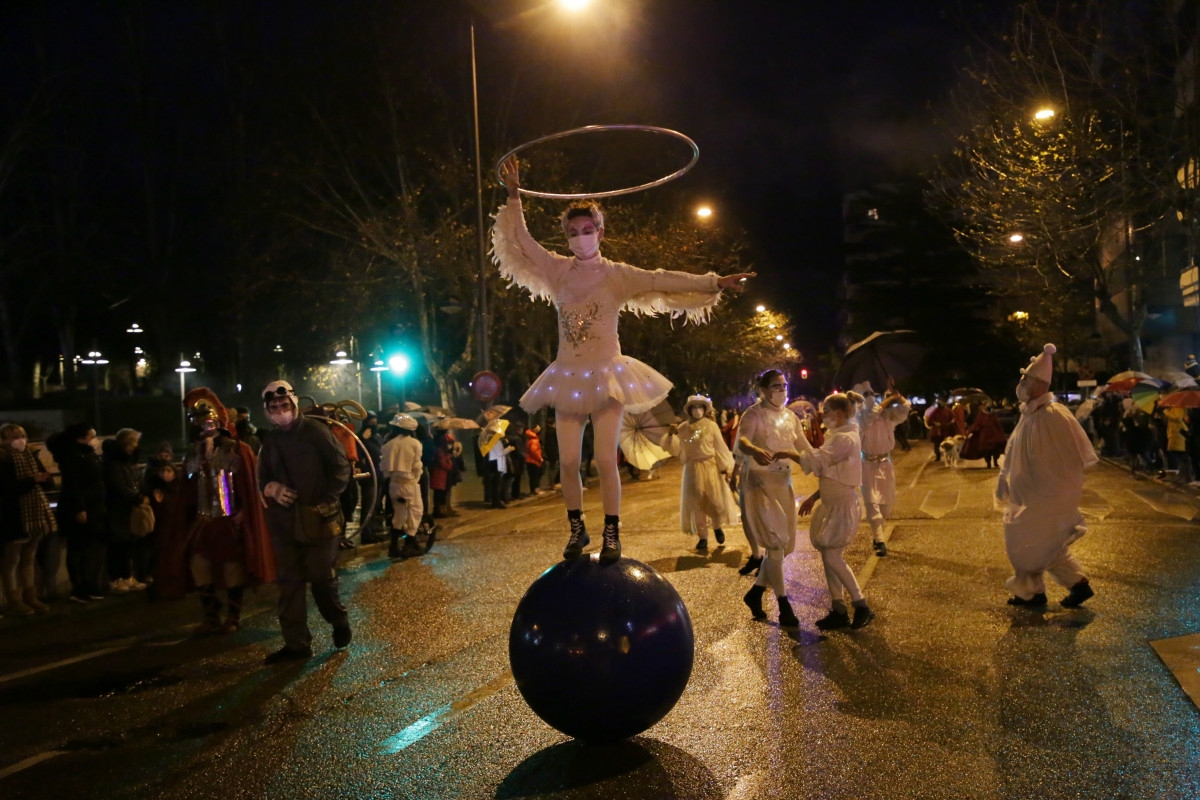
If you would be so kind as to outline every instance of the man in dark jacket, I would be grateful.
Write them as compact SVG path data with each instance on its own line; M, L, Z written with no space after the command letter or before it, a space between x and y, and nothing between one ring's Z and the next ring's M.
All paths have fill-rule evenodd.
M333 626L334 647L345 648L353 638L346 608L340 601L335 567L339 538L335 535L314 543L301 542L295 534L299 507L320 507L332 513L340 508L339 499L352 476L347 452L324 423L301 416L292 386L284 381L273 381L263 390L264 408L275 429L264 435L259 464L259 487L268 503L265 514L275 556L277 585L279 590L278 613L285 646L265 658L268 664L311 657L312 653L304 588L308 583L321 615Z
M101 461L92 445L96 431L86 423L74 423L49 439L46 445L60 468L61 489L56 510L58 527L67 540L67 568L72 587L71 600L80 603L105 599L101 583L106 551L105 523L106 519L106 492Z

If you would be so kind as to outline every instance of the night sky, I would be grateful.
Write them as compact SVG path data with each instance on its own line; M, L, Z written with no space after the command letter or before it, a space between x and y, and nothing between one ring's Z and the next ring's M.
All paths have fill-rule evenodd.
M833 297L840 271L842 192L923 168L945 139L933 122L955 77L953 62L962 54L961 23L943 18L940 2L817 3L782 0L597 0L574 17L540 0L320 2L316 0L193 3L161 0L153 3L81 2L8 3L0 15L0 64L7 84L0 122L10 124L24 105L42 98L73 97L61 119L90 126L87 151L68 154L80 182L101 187L104 229L138 230L144 220L121 212L121 198L139 193L138 159L151 159L160 175L166 171L189 213L172 222L172 234L199 249L220 238L223 224L211 216L222 181L215 155L245 144L238 109L253 109L251 136L265 154L273 140L306 135L302 103L354 92L365 41L383 42L439 83L451 105L452 135L468 146L471 128L468 18L477 20L482 145L486 164L521 140L591 123L646 123L681 130L699 142L702 160L671 192L715 203L719 217L748 229L755 264L774 292L785 277L782 299L796 315L801 346L818 353L834 341ZM129 54L149 64L160 128L150 151L133 145L144 132L129 124ZM99 268L119 279L122 263L145 258L132 250L109 257ZM47 91L49 85L82 81L73 92Z

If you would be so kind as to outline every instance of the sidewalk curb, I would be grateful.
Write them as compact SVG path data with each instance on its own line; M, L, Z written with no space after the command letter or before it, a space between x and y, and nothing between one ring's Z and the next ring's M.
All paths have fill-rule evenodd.
M1128 474L1136 480L1152 482L1164 488L1173 490L1200 499L1200 487L1192 486L1147 473L1139 472L1131 472L1128 463L1106 456L1100 456L1099 460L1108 465L1119 469Z

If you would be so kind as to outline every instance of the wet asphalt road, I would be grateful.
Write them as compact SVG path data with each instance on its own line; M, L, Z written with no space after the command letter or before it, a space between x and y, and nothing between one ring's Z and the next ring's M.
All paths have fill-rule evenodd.
M752 622L740 599L751 581L736 573L747 552L739 527L724 549L698 556L677 527L678 467L667 467L661 480L624 486L624 553L652 565L671 581L690 609L696 638L695 666L687 690L671 714L638 738L616 746L582 746L546 726L524 705L507 668L507 635L514 608L528 584L555 561L567 535L560 498L546 497L501 511L470 511L423 558L392 564L366 553L342 573L342 596L350 605L356 640L347 652L331 653L328 626L311 612L317 656L305 664L265 667L260 659L280 644L268 589L251 599L244 629L232 636L192 640L195 603L151 603L129 596L29 620L0 620L0 797L9 798L672 798L1185 798L1200 795L1200 714L1147 642L1200 631L1200 502L1101 464L1089 476L1085 501L1090 531L1075 548L1098 593L1082 610L1059 608L1065 590L1052 586L1045 614L1008 608L1002 582L1008 574L999 518L990 501L995 471L929 463L927 446L897 457L899 497L886 559L870 557L866 527L847 556L879 618L864 631L818 635L811 623L826 612L827 596L818 558L803 533L787 565L788 588L802 628L789 634L771 623ZM585 493L585 510L599 531L598 490ZM797 477L798 494L812 490L812 479Z

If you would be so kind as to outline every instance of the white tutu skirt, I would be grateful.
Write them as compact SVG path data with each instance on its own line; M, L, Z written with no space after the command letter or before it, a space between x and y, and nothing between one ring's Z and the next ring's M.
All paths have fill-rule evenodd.
M826 479L821 479L819 483L820 500L813 514L809 532L811 544L818 550L836 550L848 546L853 540L857 532L861 515L861 507L857 488Z
M623 355L618 356L597 366L569 364L557 359L537 378L520 400L520 406L530 414L546 407L552 407L559 413L586 416L613 398L622 403L626 412L637 413L648 411L665 399L673 385L666 377L637 359Z

